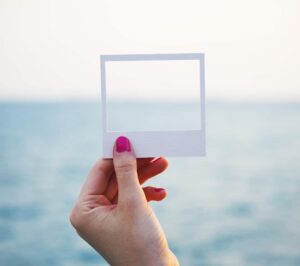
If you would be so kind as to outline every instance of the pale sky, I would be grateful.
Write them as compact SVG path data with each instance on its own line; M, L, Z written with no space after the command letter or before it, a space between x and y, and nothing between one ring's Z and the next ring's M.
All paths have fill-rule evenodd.
M163 0L142 1L138 0L115 1L93 0L80 1L72 0L0 0L0 100L29 100L98 99L100 90L99 73L99 54L157 53L177 53L204 52L206 59L206 94L209 99L276 101L287 100L300 100L300 0L254 0L250 1L232 0L189 1ZM181 97L178 92L175 97Z

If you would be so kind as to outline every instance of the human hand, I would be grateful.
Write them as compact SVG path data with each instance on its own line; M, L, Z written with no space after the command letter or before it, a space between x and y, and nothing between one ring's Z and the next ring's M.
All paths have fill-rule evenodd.
M136 160L133 149L128 139L124 137L119 137L115 144L113 154L113 160L109 159L103 159L96 163L90 172L82 189L78 200L70 215L70 221L80 236L98 252L112 265L153 265L157 266L162 265L179 265L177 259L170 250L164 233L152 209L148 203L151 200L161 201L166 195L166 190L152 187L142 188L140 185L150 178L164 171L167 167L167 163L166 159L162 158L155 160L153 158L141 159Z

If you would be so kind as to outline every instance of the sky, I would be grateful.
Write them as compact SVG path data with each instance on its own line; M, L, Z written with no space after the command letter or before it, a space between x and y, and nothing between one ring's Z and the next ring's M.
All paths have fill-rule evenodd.
M70 100L99 99L100 93L99 54L168 53L190 53L201 52L205 53L206 81L206 95L208 99L239 101L300 101L300 0L256 0L248 1L234 0L186 1L154 0L148 1L134 0L120 1L89 0L85 1L69 0L0 0L0 100ZM153 91L154 98L179 99L186 93L183 89L181 93L163 96Z

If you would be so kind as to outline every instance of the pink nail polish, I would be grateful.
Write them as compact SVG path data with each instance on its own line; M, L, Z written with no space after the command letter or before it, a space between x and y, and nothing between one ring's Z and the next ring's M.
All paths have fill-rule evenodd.
M121 136L117 138L116 143L116 151L119 152L123 152L125 151L129 152L131 151L131 147L129 139L124 136Z
M161 192L165 190L166 189L160 188L154 188L154 192Z

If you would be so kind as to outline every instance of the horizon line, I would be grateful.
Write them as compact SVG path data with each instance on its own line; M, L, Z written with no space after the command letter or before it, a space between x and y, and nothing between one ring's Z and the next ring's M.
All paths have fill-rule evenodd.
M87 98L82 99L74 98L67 98L57 99L53 98L49 99L20 99L16 98L6 99L0 99L0 104L5 103L97 103L101 104L101 98L97 99ZM285 99L281 100L275 99L236 99L214 98L210 98L205 100L205 102L216 103L230 103L234 104L243 103L269 104L300 104L300 99ZM192 103L194 104L199 103L200 105L200 101L196 100L189 99L181 100L175 99L177 100L141 100L124 99L124 100L117 99L111 101L111 103L141 103L145 104L147 103L151 104L158 103L158 104L163 103L177 104Z

